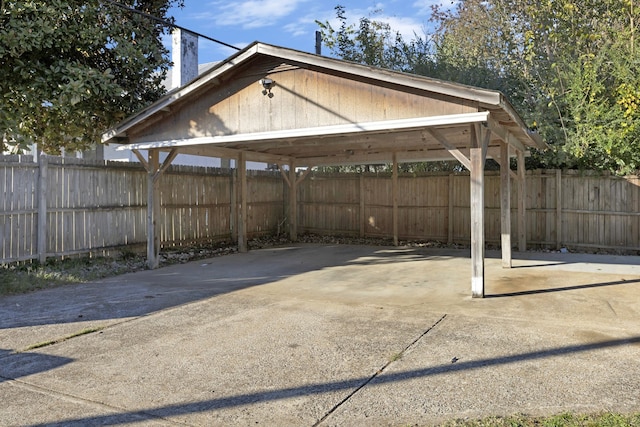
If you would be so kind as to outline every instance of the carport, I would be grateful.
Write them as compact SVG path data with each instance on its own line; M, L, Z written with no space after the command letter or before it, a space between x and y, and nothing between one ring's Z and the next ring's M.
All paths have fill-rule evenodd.
M149 266L154 269L158 264L159 245L156 221L160 211L160 177L179 153L236 160L238 174L238 243L240 251L247 251L246 231L247 205L246 161L277 164L290 189L289 212L290 238L295 242L297 235L297 186L315 166L388 163L393 165L394 240L397 244L397 184L399 163L456 159L470 171L472 297L484 297L484 167L487 157L496 160L501 166L501 225L502 267L511 268L511 177L518 185L517 217L519 250L526 250L525 219L525 180L524 159L529 148L545 148L545 144L529 131L518 114L501 93L429 78L375 68L255 42L185 85L171 92L152 105L127 119L103 135L103 142L126 144L119 148L133 150L148 172L148 212L147 253ZM517 157L517 173L511 172L510 157Z

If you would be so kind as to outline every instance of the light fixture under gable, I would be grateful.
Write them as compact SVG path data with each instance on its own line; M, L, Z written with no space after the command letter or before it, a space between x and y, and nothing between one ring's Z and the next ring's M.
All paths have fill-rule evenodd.
M274 96L271 90L275 85L275 81L269 78L264 78L259 81L263 88L262 95L267 95L270 99Z

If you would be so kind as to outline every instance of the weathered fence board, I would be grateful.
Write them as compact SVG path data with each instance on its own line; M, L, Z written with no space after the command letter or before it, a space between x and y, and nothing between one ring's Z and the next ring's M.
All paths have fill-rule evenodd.
M46 257L106 251L117 247L146 244L146 196L147 174L140 165L45 157L41 165L27 156L1 156L0 161L0 187L4 194L0 202L0 262L12 262ZM638 176L618 177L573 171L542 170L527 172L526 204L527 210L526 236L530 247L571 248L640 251L640 180ZM393 238L392 174L316 174L303 180L298 187L298 228L300 232ZM161 212L160 237L163 246L177 246L235 238L237 210L233 171L209 168L173 166L161 178ZM397 201L398 206L397 231L399 239L468 243L470 238L470 198L469 175L464 173L399 174ZM247 237L285 232L287 224L289 189L279 173L250 171L247 181ZM485 241L490 244L500 245L500 175L496 172L487 172L485 179ZM517 185L512 184L512 232L517 235Z
M605 249L640 250L640 193L639 178L633 176L625 178L568 171L527 171L527 190L525 202L527 210L526 235L530 246L539 247L601 248ZM299 227L305 231L328 234L337 233L391 238L393 234L392 211L392 187L391 174L364 175L359 184L355 176L314 175L300 185L302 211ZM399 179L399 237L403 239L420 239L468 243L470 238L470 191L468 173L451 174L401 175ZM485 183L485 239L487 243L500 244L500 178L498 172L487 172ZM517 185L512 185L511 208L512 233L517 233Z
M35 229L37 223L38 203L38 165L33 163L31 156L6 156L6 163L0 164L0 187L3 193L3 197L0 201L0 239L2 243L0 247L0 258L11 260L26 260L37 256L37 245Z

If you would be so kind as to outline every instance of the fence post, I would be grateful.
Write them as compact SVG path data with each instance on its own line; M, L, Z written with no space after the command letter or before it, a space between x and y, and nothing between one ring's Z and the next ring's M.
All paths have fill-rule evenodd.
M454 220L454 174L450 172L448 179L448 193L449 197L448 204L448 245L453 243L454 232L453 228Z
M239 191L240 204L238 212L237 228L238 242L238 251L244 253L248 251L247 234L248 221L247 216L248 212L247 203L248 198L247 193L247 182L246 159L246 152L242 151L239 154L237 171L239 176L238 179L240 180Z
M517 156L518 195L518 204L517 208L518 212L518 247L520 252L525 252L527 249L526 241L527 237L526 222L526 180L525 159L523 151L518 151Z
M398 246L398 205L398 170L397 153L394 152L392 156L392 165L393 169L392 174L392 211L393 233L393 242L394 246Z
M238 196L237 189L238 161L236 158L235 162L236 162L234 170L230 170L230 214L229 229L231 237L231 241L234 243L238 243L237 224L237 218Z
M559 168L556 172L556 248L557 250L561 249L562 241L562 172Z
M291 241L296 242L297 240L298 211L298 202L297 198L298 188L298 178L296 172L296 165L292 160L289 166L289 181L290 185L289 190L289 215L290 219L289 224L289 236Z
M359 213L359 222L360 224L359 229L359 234L361 238L365 237L366 218L365 215L365 193L364 176L361 172L359 175L359 204L360 208Z
M631 190L632 192L631 196L632 202L631 208L634 213L640 214L640 176L636 175L636 176L630 178L630 182L632 186ZM631 219L631 227L630 231L631 235L631 246L640 247L640 215L635 216L635 222L633 216Z
M40 263L45 263L47 254L47 207L48 173L48 160L46 154L42 153L39 157L38 162L39 167L38 190L38 212L37 235L37 243L38 259Z

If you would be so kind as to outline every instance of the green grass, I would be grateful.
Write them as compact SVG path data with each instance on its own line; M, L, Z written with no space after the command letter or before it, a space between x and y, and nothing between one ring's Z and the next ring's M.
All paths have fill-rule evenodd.
M594 414L589 415L566 413L556 415L549 417L533 417L525 415L517 415L506 417L491 417L479 420L460 420L448 422L441 425L443 427L640 427L640 413L625 415L606 412L608 413Z
M43 265L36 262L29 262L0 265L0 296L25 293L64 285L82 283L136 271L147 269L146 256L124 247L117 257L84 256L70 257L63 259L50 258ZM179 248L169 248L163 250L160 265L163 266L229 254L235 251L234 246L224 241L212 244Z
M19 351L21 352L26 352L31 350L38 349L69 340L70 339L81 336L100 331L104 329L104 326L100 326L98 327L86 328L74 333L57 339L44 341L39 343L33 344Z
M397 353L395 353L390 356L389 361L390 362L394 362L399 360L402 359L403 355L403 353L401 352Z
M144 258L139 256L124 256L119 259L102 257L84 257L68 258L63 260L53 259L41 264L35 262L0 266L0 295L18 294L70 284L74 284L86 282L142 269L144 268Z

